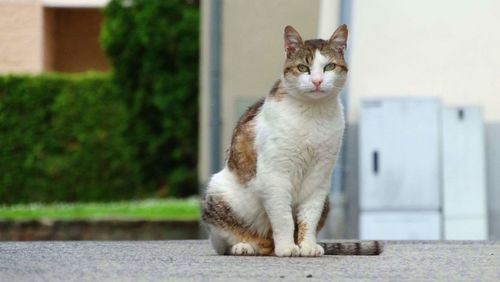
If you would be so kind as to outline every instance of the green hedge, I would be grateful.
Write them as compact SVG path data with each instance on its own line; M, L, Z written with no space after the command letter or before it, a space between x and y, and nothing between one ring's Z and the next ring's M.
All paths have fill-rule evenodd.
M130 110L131 120L127 129L129 142L137 149L137 158L141 160L139 170L141 183L149 190L161 195L187 196L197 192L197 176L196 172L198 140L198 83L199 13L198 7L183 0L111 0L104 11L104 22L101 35L101 42L114 68L114 79Z
M76 76L51 74L36 76L4 76L0 78L0 202L7 203L38 201L46 202L59 201L88 201L121 199L141 196L137 162L134 158L134 150L124 136L129 122L127 107L108 75L96 74L88 74Z
M48 74L36 76L0 76L0 203L72 201L105 201L146 197L187 196L197 193L198 101L198 52L199 8L182 0L136 0L132 1L112 0L103 11L104 19L101 37L102 44L114 69L110 75L93 73L81 75Z

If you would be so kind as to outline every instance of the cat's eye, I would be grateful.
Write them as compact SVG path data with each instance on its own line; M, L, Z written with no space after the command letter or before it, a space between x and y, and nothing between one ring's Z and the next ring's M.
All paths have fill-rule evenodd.
M335 69L336 65L337 64L331 63L327 64L324 68L324 71L331 71Z
M301 72L309 72L309 67L308 67L305 65L301 64L297 66L297 69Z

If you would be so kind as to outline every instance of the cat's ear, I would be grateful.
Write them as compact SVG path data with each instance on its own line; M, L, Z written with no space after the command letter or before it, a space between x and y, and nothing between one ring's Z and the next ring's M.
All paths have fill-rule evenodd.
M299 49L299 47L303 45L303 43L302 39L297 31L292 27L288 25L288 26L285 27L284 34L284 47L288 58Z
M335 49L339 51L344 51L346 47L348 35L348 31L347 26L344 24L337 28L329 40L330 45Z

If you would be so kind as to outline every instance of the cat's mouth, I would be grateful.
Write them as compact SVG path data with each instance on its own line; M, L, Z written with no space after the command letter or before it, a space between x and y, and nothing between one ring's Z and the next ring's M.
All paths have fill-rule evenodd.
M328 92L323 90L312 90L307 92L306 91L307 96L314 99L319 99L324 97L328 95Z
M328 93L324 90L319 90L313 89L315 90L311 90L307 92L308 94L317 95L323 95Z

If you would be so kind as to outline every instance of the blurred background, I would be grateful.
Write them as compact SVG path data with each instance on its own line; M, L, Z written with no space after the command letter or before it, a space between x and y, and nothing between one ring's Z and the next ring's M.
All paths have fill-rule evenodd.
M500 56L497 50L500 43L500 3L493 0L469 1L325 0L0 0L0 240L171 239L192 239L206 236L199 224L199 197L211 174L221 169L234 125L245 109L267 93L282 71L284 26L293 25L304 38L329 38L338 25L345 23L349 28L348 50L349 81L342 95L347 121L343 150L332 177L331 210L328 224L320 235L324 238L399 239L463 239L480 240L500 238Z

